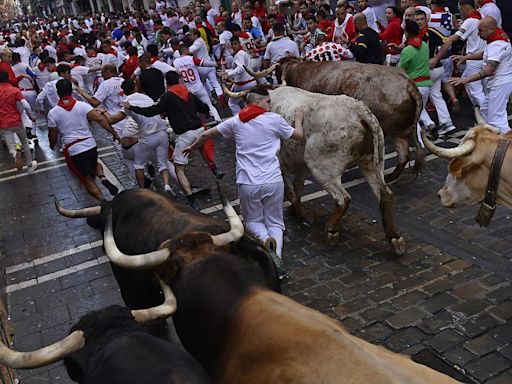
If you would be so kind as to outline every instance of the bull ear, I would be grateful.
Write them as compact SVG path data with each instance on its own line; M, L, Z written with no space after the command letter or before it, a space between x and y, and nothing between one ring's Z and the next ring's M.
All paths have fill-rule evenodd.
M460 157L450 161L448 168L449 172L456 178L461 178L468 174L471 170L475 168L477 165L471 157Z

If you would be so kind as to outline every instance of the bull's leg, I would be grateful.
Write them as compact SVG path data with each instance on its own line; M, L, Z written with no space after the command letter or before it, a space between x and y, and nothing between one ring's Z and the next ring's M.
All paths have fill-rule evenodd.
M324 159L320 156L314 157L315 156L308 157L308 148L306 145L306 159L308 159L308 165L312 174L317 180L333 198L336 204L334 211L327 220L325 228L327 236L329 240L336 240L339 236L339 221L346 211L350 203L351 198L347 191L343 188L341 181L341 176L346 168L347 164L343 156L335 156Z
M383 226L386 237L398 255L401 255L405 253L405 240L397 232L394 221L394 199L393 194L389 188L385 184L383 176L380 171L376 170L372 158L360 162L359 167L369 185L379 204Z
M415 177L416 177L426 164L426 157L427 151L421 143L417 135L415 130L413 130L413 134L415 146L416 147L415 156L415 163L413 169L413 173Z
M310 222L314 221L312 217L308 212L301 202L300 198L304 183L307 172L306 166L305 166L299 168L299 170L295 172L295 178L292 183L290 179L290 173L288 172L284 175L285 193L286 198L290 201L292 209L296 214Z
M385 180L387 183L391 183L395 181L399 178L405 167L408 161L409 150L408 145L408 137L396 136L394 139L395 149L397 153L397 164L395 168L391 174L386 175Z

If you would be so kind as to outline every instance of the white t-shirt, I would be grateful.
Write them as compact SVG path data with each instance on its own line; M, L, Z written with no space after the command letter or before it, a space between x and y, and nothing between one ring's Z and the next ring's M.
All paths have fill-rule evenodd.
M489 44L488 44L484 52L484 65L486 65L488 61L494 61L499 63L496 68L494 75L487 78L487 88L491 89L503 84L507 84L512 82L512 47L510 42L500 41L495 41Z
M120 111L124 111L124 107L125 95L121 88L121 84L123 83L124 79L117 77L112 77L107 80L103 81L99 86L94 96L98 100L102 102L109 114L114 114Z
M20 76L22 74L28 74L27 70L31 72L32 71L28 64L26 64L22 62L21 62L14 65L12 65L12 69L16 77ZM34 89L34 86L31 80L26 78L22 78L18 84L18 88L25 90L30 89Z
M76 80L80 88L84 88L84 77L89 73L90 67L77 65L77 66L72 67L71 72L71 74L72 78Z
M372 28L374 30L378 33L380 33L380 30L377 24L377 18L372 8L368 6L362 13L366 16L368 27Z
M134 113L129 110L124 112L134 119L138 125L140 134L141 137L150 135L159 131L165 130L166 128L165 122L163 120L160 116L147 117L139 114ZM128 101L131 105L139 107L148 107L153 105L154 101L148 96L144 94L138 93L134 93L126 97L126 101Z
M210 24L214 26L216 25L215 20L218 15L218 11L216 8L212 7L207 11L207 20Z
M36 81L40 90L42 90L44 87L49 81L50 76L50 72L45 67L42 72L37 65L36 67L33 68L33 71L36 75Z
M272 65L278 62L282 58L291 55L291 56L300 57L299 52L298 45L287 37L284 36L273 40L267 45L264 56L264 59L270 59Z
M191 91L203 86L200 79L199 74L197 70L197 65L200 64L200 60L191 56L187 55L185 56L181 56L174 60L173 64L177 72L181 75L181 79L184 85Z
M18 47L13 49L13 52L19 53L20 54L21 62L27 64L29 63L29 58L31 53L29 49L27 47L23 46L24 47Z
M211 60L205 43L203 39L199 37L193 43L189 48L190 53L194 54L192 55L202 60Z
M219 43L220 45L224 45L225 49L224 50L224 58L226 61L229 57L230 61L233 58L231 44L231 39L233 36L231 32L226 30L219 35ZM219 55L220 53L220 46L219 48Z
M478 32L478 26L480 21L475 18L466 18L456 33L455 33L461 39L466 42L466 53L468 54L480 52L484 51L486 44L486 42L479 37Z
M241 49L234 56L232 65L232 69L226 71L228 76L232 77L234 81L238 83L241 82L246 82L254 79L252 76L248 74L244 67L250 67L250 63L251 57L245 50Z
M58 130L63 143L65 146L78 139L87 138L87 139L71 146L68 150L69 154L73 156L93 148L96 147L96 142L90 130L87 114L94 108L87 103L78 101L70 112L59 106L53 107L48 114L48 127L56 127Z
M279 161L277 156L280 149L281 139L287 139L291 137L295 129L289 125L282 116L272 112L268 112L254 118L243 124L238 115L218 125L217 128L221 135L227 138L231 138L235 139L237 164L236 172L237 178L236 180L237 184L257 185L280 182L283 182Z
M501 28L502 24L502 21L501 12L498 6L494 3L485 3L479 10L483 17L489 16L494 18L496 21L498 28Z
M157 60L150 66L153 68L160 70L165 78L166 73L170 71L176 71L176 69L172 66L159 60ZM136 76L140 76L141 72L141 71L140 67L137 67L134 71L134 75Z

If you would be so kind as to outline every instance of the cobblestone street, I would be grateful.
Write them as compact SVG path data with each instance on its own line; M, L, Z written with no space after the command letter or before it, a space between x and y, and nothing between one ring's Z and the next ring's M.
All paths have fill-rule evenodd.
M358 170L347 171L342 179L353 199L343 220L338 243L331 246L324 237L325 215L310 225L287 211L283 258L291 276L282 284L284 294L341 322L352 334L395 351L413 356L417 361L430 364L436 369L448 369L447 373L469 383L512 384L512 241L508 233L511 227L512 211L498 207L489 228L480 228L474 219L478 207L449 210L440 205L437 194L445 179L447 161L429 154L426 168L414 181L408 169L399 182L391 186L395 196L395 213L397 228L407 242L406 256L396 257L385 239L377 203ZM55 154L48 149L45 130L40 130L40 146L35 154L40 165L35 174L17 173L2 149L0 156L0 255L7 278L8 312L14 328L14 348L23 351L39 348L62 338L82 315L91 310L122 302L118 287L102 248L102 235L88 226L84 219L69 219L58 215L53 203L54 195L65 208L80 208L95 204L68 170L60 153ZM224 218L215 188L215 179L197 155L189 172L192 184L211 187L214 192L199 199L202 212ZM219 140L216 144L216 158L219 167L226 171L224 182L228 198L237 200L233 142ZM106 136L98 132L99 157L123 188L130 188L134 185ZM50 383L72 383L61 362L48 367L18 371L21 384ZM331 198L310 178L303 192L306 208L326 215L335 206ZM472 116L464 116L455 121L460 130L438 141L439 145L455 146L472 123ZM396 156L388 144L386 166L388 171L394 167Z

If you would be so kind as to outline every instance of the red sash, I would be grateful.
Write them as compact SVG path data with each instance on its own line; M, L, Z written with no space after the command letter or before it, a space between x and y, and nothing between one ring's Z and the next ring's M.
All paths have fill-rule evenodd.
M63 150L65 161L67 165L69 170L78 178L82 185L85 181L85 177L80 172L77 168L72 159L69 153L68 149L72 146L83 141L87 140L89 138L81 138L76 140L65 146Z

